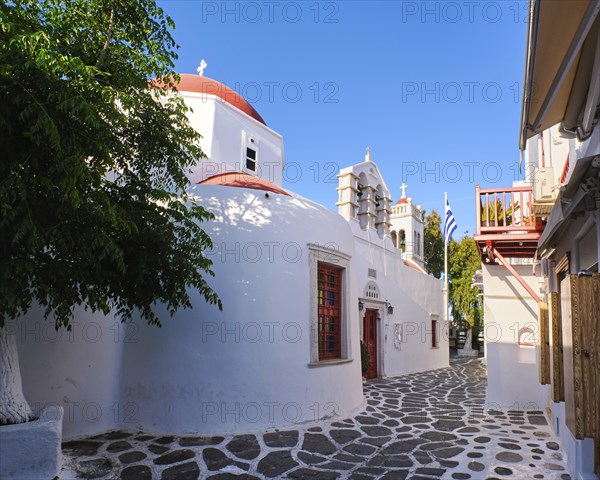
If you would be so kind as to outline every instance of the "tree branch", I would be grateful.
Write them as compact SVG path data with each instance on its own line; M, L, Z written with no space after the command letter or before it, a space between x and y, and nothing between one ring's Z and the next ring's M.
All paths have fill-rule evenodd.
M111 40L114 27L114 14L115 16L114 5L111 9L110 15L109 26L108 30L107 37L102 50L98 59L96 63L96 68L100 68L105 59L109 46Z

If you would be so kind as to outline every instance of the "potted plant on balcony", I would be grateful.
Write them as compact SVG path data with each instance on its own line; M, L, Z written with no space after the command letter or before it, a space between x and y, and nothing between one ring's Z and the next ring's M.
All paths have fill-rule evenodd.
M505 226L505 219L507 226L513 224L513 213L517 212L520 207L518 201L514 202L512 206L507 209L505 214L504 212L504 208L500 199L496 199L495 206L493 202L486 205L487 206L482 205L481 212L481 225L485 227L490 226Z

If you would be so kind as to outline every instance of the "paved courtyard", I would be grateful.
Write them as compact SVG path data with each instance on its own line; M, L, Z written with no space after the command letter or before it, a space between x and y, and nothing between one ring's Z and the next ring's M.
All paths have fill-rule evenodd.
M530 479L569 479L562 451L541 411L499 411L485 405L485 367L480 359L452 359L450 368L400 377L367 381L364 386L367 403L364 409L353 418L323 423L318 426L255 434L204 437L192 436L155 436L137 432L113 432L88 439L64 443L65 465L61 479L87 478L133 480L159 479L164 480L248 480L277 478L326 480L333 479L369 480L378 479L492 479L507 478Z

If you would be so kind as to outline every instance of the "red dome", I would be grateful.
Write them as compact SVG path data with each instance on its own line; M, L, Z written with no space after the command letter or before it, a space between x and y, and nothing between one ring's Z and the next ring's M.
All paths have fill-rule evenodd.
M273 192L274 193L290 196L288 192L277 186L259 177L240 172L226 172L228 173L219 174L212 176L198 183L199 184L207 184L227 186L246 188Z
M401 198L396 202L396 205L401 204L406 204L408 203L408 199L405 197Z
M177 90L185 92L192 92L215 95L263 124L266 125L264 120L251 104L246 101L240 94L223 84L215 80L203 76L188 74L180 74L180 81L177 85Z

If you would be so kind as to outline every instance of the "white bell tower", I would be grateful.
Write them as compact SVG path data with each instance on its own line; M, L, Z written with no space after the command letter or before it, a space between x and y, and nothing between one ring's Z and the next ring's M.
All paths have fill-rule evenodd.
M404 182L400 187L402 194L401 198L391 208L391 214L390 218L391 226L391 237L395 247L401 250L405 259L410 260L424 268L424 228L423 211L420 205L413 204L412 198L406 196L407 185Z
M367 147L364 162L342 169L338 175L338 213L349 221L359 223L362 230L374 229L381 238L389 236L391 203L391 196L377 166L373 161L369 147Z

